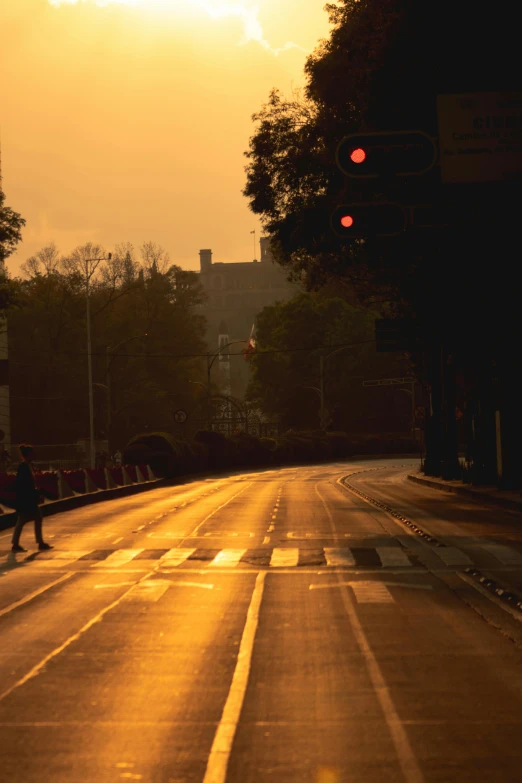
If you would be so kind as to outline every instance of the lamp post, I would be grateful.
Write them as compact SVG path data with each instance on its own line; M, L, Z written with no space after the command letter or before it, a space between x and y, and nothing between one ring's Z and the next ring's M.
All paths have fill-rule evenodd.
M236 344L247 343L247 340L235 340L219 347L218 351L213 354L209 353L207 355L207 424L208 430L212 430L211 400L211 369L216 358L220 355L222 350Z
M110 432L112 421L111 410L112 412L111 401L111 393L110 370L111 362L115 357L119 348L128 343L148 336L146 332L142 334L120 341L113 349L110 345L106 345L105 349L106 363L106 380L107 402L107 437L110 453Z
M92 369L91 325L90 316L90 281L101 261L111 260L113 254L109 253L106 257L96 258L84 258L85 273L86 309L87 339L88 377L89 413L89 429L90 451L89 459L90 467L94 469L96 464L94 426L94 413L93 392Z

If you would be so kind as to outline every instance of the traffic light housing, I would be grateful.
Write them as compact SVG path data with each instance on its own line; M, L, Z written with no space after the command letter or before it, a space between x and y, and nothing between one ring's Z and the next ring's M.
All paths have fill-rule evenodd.
M346 240L351 240L369 238L376 236L394 236L404 232L406 225L406 213L401 205L391 202L361 202L341 205L337 207L331 216L331 227L334 233L339 237Z
M336 160L338 166L344 174L352 178L365 179L393 176L408 176L425 174L435 163L437 155L436 147L433 139L422 131L398 131L396 132L380 132L361 134L352 134L343 138L337 147Z

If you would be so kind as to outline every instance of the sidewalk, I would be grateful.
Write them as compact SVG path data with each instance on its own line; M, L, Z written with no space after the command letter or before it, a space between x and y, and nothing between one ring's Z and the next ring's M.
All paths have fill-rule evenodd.
M449 481L434 477L426 477L422 474L408 475L408 479L414 482L433 488L460 495L479 503L500 507L520 512L522 511L522 497L520 492L499 490L494 487L475 487L463 484L458 481Z

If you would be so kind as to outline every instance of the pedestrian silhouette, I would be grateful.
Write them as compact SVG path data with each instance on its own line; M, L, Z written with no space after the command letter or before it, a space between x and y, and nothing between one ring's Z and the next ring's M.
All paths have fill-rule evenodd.
M23 552L28 551L20 545L20 538L23 527L27 522L33 520L36 542L40 551L54 548L43 540L42 531L42 517L39 507L40 498L44 493L36 488L35 479L31 462L34 458L34 450L32 446L23 443L19 448L21 460L16 476L15 489L16 496L15 507L18 515L12 539L12 552Z

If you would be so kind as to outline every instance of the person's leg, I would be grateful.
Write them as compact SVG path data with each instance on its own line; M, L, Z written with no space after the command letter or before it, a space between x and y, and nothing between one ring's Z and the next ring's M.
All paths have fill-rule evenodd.
M22 513L18 513L17 519L14 530L12 538L12 546L15 548L19 546L20 539L23 527L26 521L26 517Z
M53 546L45 542L44 543L42 530L43 524L41 512L38 508L34 516L35 535L36 541L40 550L49 550L53 548Z
M40 546L44 544L42 532L42 517L41 513L39 509L37 509L34 514L34 526L36 543Z

